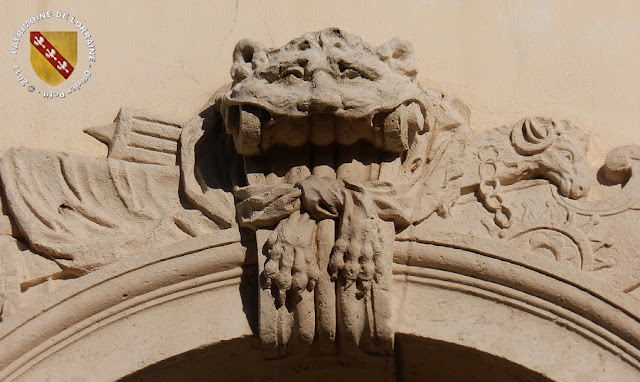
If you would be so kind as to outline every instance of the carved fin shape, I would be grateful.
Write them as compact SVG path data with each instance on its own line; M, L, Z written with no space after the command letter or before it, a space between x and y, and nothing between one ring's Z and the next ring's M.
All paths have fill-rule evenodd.
M112 125L85 128L85 132L108 146L109 150L108 157L132 162L173 166L177 164L178 148L178 143L184 124L177 120L127 108L122 108Z
M93 127L89 127L84 129L83 131L94 138L110 147L113 141L115 134L115 124L110 124L112 125L108 125Z

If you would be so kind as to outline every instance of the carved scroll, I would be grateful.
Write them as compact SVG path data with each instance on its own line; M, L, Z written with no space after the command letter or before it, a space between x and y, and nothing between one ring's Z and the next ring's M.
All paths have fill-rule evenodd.
M233 51L232 83L218 90L201 114L186 123L123 108L113 124L86 131L110 147L107 159L85 158L24 148L11 149L0 161L2 213L0 217L0 301L5 316L20 308L29 293L47 293L64 282L130 256L195 237L214 235L222 228L242 234L245 247L257 249L259 331L266 359L304 352L389 355L393 352L392 271L395 240L408 227L421 226L414 231L439 238L445 232L465 233L513 248L541 264L560 264L599 279L640 299L639 225L640 217L640 148L630 145L610 151L595 183L587 157L588 136L567 121L531 116L513 124L471 134L468 109L460 100L418 85L411 44L395 38L376 48L337 28L306 34L277 49L267 49L257 41L241 40ZM609 195L601 200L583 200L595 187Z

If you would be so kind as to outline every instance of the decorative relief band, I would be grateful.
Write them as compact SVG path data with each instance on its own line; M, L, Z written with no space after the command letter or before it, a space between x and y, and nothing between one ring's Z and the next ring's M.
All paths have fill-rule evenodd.
M468 108L458 99L418 85L411 44L394 38L377 48L348 33L334 28L306 34L277 49L267 49L255 41L241 40L233 50L232 83L217 92L200 115L187 123L122 108L113 125L90 128L85 131L109 146L108 159L96 159L22 148L12 149L1 159L2 213L0 219L0 302L4 319L35 299L105 266L171 245L204 240L195 252L206 249L206 239L234 231L258 269L259 329L265 357L275 358L302 351L330 353L391 355L393 351L392 304L392 264L399 261L397 249L407 241L435 243L457 237L483 238L536 261L551 273L567 269L639 298L640 264L636 259L640 202L637 174L640 158L639 146L626 146L612 150L605 161L598 184L620 185L620 190L602 201L584 200L596 183L587 156L588 136L567 121L538 117L525 118L515 124L471 134Z

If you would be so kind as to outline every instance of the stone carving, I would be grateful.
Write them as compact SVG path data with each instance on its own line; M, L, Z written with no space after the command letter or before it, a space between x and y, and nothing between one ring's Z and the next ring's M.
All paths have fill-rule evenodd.
M217 225L198 210L180 200L179 191L180 172L176 164L176 153L181 127L179 123L123 109L112 126L88 129L89 133L108 143L110 148L109 159L85 158L24 148L15 148L6 153L0 163L0 174L3 190L3 210L11 219L5 219L2 232L8 244L4 249L2 264L19 264L25 261L32 266L5 268L13 290L25 290L33 294L40 294L36 289L44 289L45 293L58 284L57 280L79 277L100 267L143 251L161 247L217 229ZM9 305L20 305L25 296L13 293L17 297L6 302L5 309L11 309ZM43 288L32 288L44 283Z
M438 238L445 232L467 233L510 245L532 257L584 271L634 296L640 282L629 269L640 271L640 265L634 257L640 206L638 171L640 150L637 145L613 149L600 172L600 184L624 184L618 192L600 201L582 200L594 185L587 157L587 136L568 122L540 117L527 118L513 125L471 134L468 108L457 99L418 85L411 44L395 38L377 48L337 28L303 35L279 49L267 49L255 41L241 40L233 52L232 83L216 92L201 114L186 123L123 108L113 125L85 130L110 148L106 159L85 158L24 148L12 149L1 159L2 211L0 222L0 298L5 316L34 298L103 266L194 237L214 234L223 228L240 232L248 252L256 254L259 277L259 327L265 357L274 358L301 351L389 354L393 351L391 296L395 239L413 227Z
M472 139L473 145L467 150L466 165L471 168L478 168L478 172L466 171L464 185L478 185L476 191L480 200L489 211L495 213L495 223L502 228L508 228L512 223L513 211L503 203L500 193L502 186L509 185L526 179L543 178L556 185L563 196L576 199L587 195L590 185L590 168L586 158L587 138L585 134L573 127L566 121L557 121L537 117L524 119L512 127L503 127L478 134ZM474 188L467 186L469 191Z
M439 210L443 213L455 199L457 177L440 173L437 181L433 175L440 157L451 160L462 151L464 140L442 139L457 133L464 137L467 129L466 110L461 104L438 93L423 91L416 82L412 48L408 43L395 39L375 49L356 37L335 29L307 34L278 49L268 51L259 43L243 40L236 47L232 72L234 83L218 100L219 113L238 153L242 154L247 185L234 188L240 226L256 230L262 271L261 326L264 347L271 356L279 356L291 351L290 342L312 343L316 335L329 351L335 339L341 338L341 350L359 348L378 353L389 353L392 348L392 333L388 325L394 232ZM422 186L428 183L446 192L424 194ZM295 329L272 336L280 327L292 325Z

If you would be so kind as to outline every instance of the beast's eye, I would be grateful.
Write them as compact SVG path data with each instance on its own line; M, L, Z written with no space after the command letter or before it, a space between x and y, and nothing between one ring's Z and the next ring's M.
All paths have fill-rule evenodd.
M282 73L281 77L284 78L288 76L293 76L297 78L303 78L304 76L304 71L301 67L295 66L285 68L282 72Z
M272 83L278 79L279 77L277 70L266 70L259 72L257 75L262 78L266 80L267 82Z
M370 79L364 72L347 63L341 60L338 64L338 68L342 77L350 79L363 78Z

